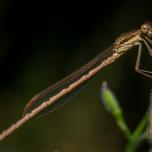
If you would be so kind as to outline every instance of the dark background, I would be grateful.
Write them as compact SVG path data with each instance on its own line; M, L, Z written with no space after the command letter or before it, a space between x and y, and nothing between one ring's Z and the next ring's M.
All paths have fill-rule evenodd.
M76 1L68 2L65 1L61 2L34 1L6 0L1 0L0 3L0 127L1 131L12 123L20 118L23 108L30 98L37 93L83 65L102 51L112 45L115 39L121 34L135 29L139 29L143 22L152 20L152 1L132 1L128 0L116 1L101 1L97 3L93 1L84 3ZM112 117L105 111L100 102L100 86L105 79L108 82L110 87L115 93L124 111L125 118L132 131L135 128L145 112L149 104L149 97L151 86L151 79L137 73L134 70L137 53L137 48L132 48L127 54L95 76L88 84L83 91L70 102L56 111L44 117L30 121L5 140L0 143L0 151L5 152L33 152L31 151L43 152L120 152L124 151L126 141L121 133ZM152 62L146 49L144 49L142 61L142 68L151 69ZM149 146L146 142L138 151L146 152Z

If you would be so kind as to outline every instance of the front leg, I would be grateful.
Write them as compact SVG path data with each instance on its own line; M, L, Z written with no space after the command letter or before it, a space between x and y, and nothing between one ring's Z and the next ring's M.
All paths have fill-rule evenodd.
M139 42L138 42L135 44L139 46L138 51L138 53L136 62L135 69L137 72L142 74L150 78L152 78L152 75L148 75L151 74L152 74L152 71L148 71L146 70L140 69L140 63L142 51L142 44Z

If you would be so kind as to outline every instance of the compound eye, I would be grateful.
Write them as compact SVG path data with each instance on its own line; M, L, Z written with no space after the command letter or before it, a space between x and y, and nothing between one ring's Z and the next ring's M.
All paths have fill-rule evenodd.
M149 24L143 24L141 27L141 31L143 34L147 34L147 33L149 30Z

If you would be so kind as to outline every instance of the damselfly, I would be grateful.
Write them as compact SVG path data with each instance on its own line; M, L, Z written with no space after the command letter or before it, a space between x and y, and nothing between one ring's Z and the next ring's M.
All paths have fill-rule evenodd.
M88 63L73 73L66 77L62 80L56 83L38 94L31 99L27 104L24 109L23 116L20 120L15 123L9 128L1 133L0 136L0 140L4 139L7 136L13 132L27 121L35 116L40 113L43 113L44 110L50 107L51 111L64 104L59 100L66 96L70 95L72 91L76 90L91 78L98 72L113 62L122 55L135 46L139 47L138 48L138 54L136 62L135 70L140 73L148 77L152 78L152 71L150 71L144 70L140 68L140 62L142 50L142 46L144 43L151 57L152 55L152 50L150 46L152 45L152 27L150 23L146 23L142 25L140 29L120 36L111 47L104 52L100 54Z

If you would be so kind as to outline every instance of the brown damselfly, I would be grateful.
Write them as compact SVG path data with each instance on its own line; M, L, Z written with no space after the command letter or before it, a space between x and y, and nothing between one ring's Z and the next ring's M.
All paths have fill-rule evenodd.
M9 135L21 126L26 122L35 116L41 113L43 114L43 110L44 110L52 106L54 107L49 109L53 110L58 107L64 103L60 103L60 99L64 98L66 96L71 94L72 92L80 87L91 78L98 72L113 62L122 55L135 46L139 47L138 48L138 54L136 62L135 70L140 73L150 78L152 78L152 71L148 71L146 70L140 69L140 62L142 50L142 46L144 43L151 57L152 55L152 50L150 46L152 45L152 27L150 23L146 23L142 25L140 29L120 36L111 47L102 53L100 54L88 63L79 69L63 79L41 92L34 96L27 104L24 109L22 118L0 134L0 140L2 140L7 136Z

